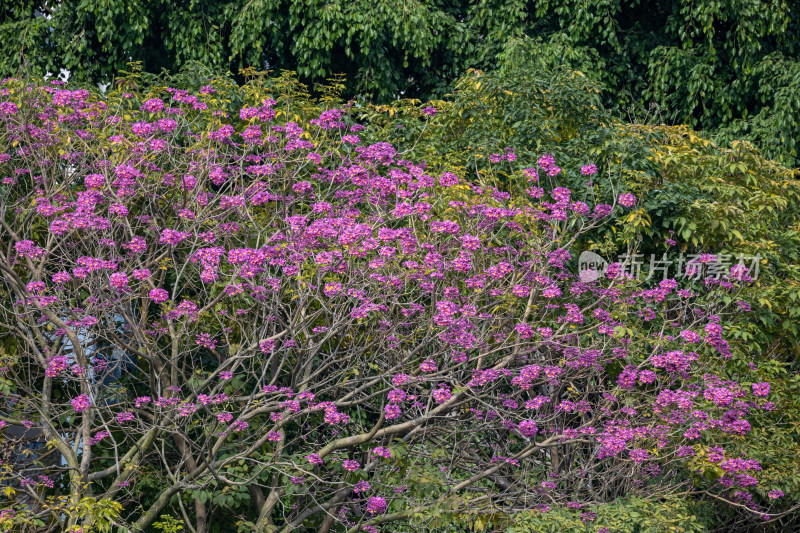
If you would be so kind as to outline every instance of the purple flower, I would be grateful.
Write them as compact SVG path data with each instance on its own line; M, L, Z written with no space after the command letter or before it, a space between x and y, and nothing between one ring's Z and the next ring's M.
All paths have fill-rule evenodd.
M86 410L90 407L91 403L89 398L86 394L82 394L71 400L71 403L75 412L80 413Z
M312 453L312 454L305 456L309 463L316 465L321 465L323 462L322 458L317 454L316 453Z
M646 450L642 449L634 449L630 450L629 454L631 458L635 463L640 464L647 460L649 458L649 454Z
M0 102L0 114L5 115L10 115L18 113L18 107L13 102L9 102L5 101L6 102Z
M525 420L519 423L518 428L520 434L527 438L533 438L537 434L538 430L537 426L533 420Z
M275 349L276 341L273 339L267 339L260 341L259 346L263 354L267 354L271 353Z
M656 379L657 375L653 372L648 370L643 370L639 372L639 382L645 384L653 383Z
M55 356L49 360L47 368L45 372L46 376L50 377L54 377L58 375L66 369L68 365L68 361L67 357L63 356Z
M702 340L699 334L691 330L683 330L680 334L681 338L688 343L697 343Z
M231 424L231 425L229 429L232 431L237 432L241 431L249 427L248 423L242 420L238 420Z
M155 303L162 303L168 300L169 296L168 292L163 289L158 288L152 289L149 293L149 298Z
M163 110L165 106L163 102L159 99L154 98L146 101L141 105L141 110L151 113L155 113L159 112Z
M124 411L119 413L118 413L116 418L118 423L120 423L120 424L133 421L135 418L135 414L129 411Z
M627 208L633 207L637 201L636 197L630 193L624 193L619 196L618 200L619 204Z
M133 278L138 280L143 281L150 277L151 273L149 269L145 268L146 269L139 269L133 270L132 275Z
M427 372L429 373L437 371L437 367L436 362L430 359L427 359L420 364L420 370L423 372Z
M84 182L87 188L92 188L94 189L103 187L105 183L105 177L99 174L91 174L84 177Z
M388 420L396 419L400 417L402 413L401 408L396 404L389 404L384 407L385 414L385 418Z
M20 257L24 257L37 258L42 256L45 254L45 250L35 245L33 241L29 240L23 240L15 243L15 249L17 253Z
M115 289L119 291L124 291L128 289L128 276L124 273L119 272L111 274L110 279L110 286Z
M204 347L212 351L216 346L216 340L214 340L210 334L206 333L196 334L196 344L200 346Z
M327 297L331 297L336 295L340 293L342 289L341 283L335 282L331 282L325 284L323 288L323 292Z
M68 271L61 271L52 275L52 279L53 283L59 284L63 284L69 282L72 278Z
M109 435L109 433L103 430L96 432L90 439L89 442L90 445L94 445L98 443L102 440Z
M342 465L344 469L350 472L354 472L360 469L360 465L361 466L359 462L354 460L346 460L342 462Z
M370 490L370 484L365 480L361 480L354 485L353 492L357 494L359 493L366 492Z
M370 515L381 514L385 512L387 507L387 504L385 499L381 497L370 497L367 502L366 510Z
M440 186L445 187L451 187L457 185L459 181L458 177L454 174L445 171L442 175L439 181Z
M137 408L141 408L142 406L152 402L152 398L145 396L141 397L137 397L134 402L135 407Z
M610 215L613 209L612 205L606 204L597 204L593 212L592 217L600 219L600 218L604 218L609 215Z
M387 459L392 457L391 452L388 448L381 447L377 447L373 449L373 454Z
M729 389L722 387L710 387L703 392L703 397L717 405L725 407L729 406L733 403L734 395Z
M177 231L170 229L164 229L161 234L159 244L168 244L172 246L175 246L190 236L190 233Z
M46 291L46 283L39 281L34 281L27 284L26 288L27 292L34 294L40 294Z

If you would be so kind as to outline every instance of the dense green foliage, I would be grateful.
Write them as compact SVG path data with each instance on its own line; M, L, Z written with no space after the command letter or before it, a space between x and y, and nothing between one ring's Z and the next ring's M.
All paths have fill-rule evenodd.
M146 71L172 70L193 59L220 71L249 66L296 70L304 81L318 83L339 72L349 79L348 93L386 102L400 96L427 98L444 95L468 68L503 71L521 65L530 72L547 73L564 64L599 81L604 102L620 115L654 112L665 123L682 123L718 134L725 141L744 137L758 142L767 155L796 167L800 129L800 3L795 0L739 0L722 2L679 0L580 0L531 2L526 0L418 1L400 3L383 0L356 1L204 0L83 0L56 4L34 0L9 0L0 14L0 75L14 75L23 63L39 72L69 70L78 81L106 82L131 59L142 61Z
M563 509L545 514L539 513L523 513L517 520L514 526L509 529L507 533L587 533L596 531L603 526L616 533L700 533L707 530L706 525L695 513L696 509L691 509L685 500L677 499L668 499L663 502L633 498L628 500L621 500L612 504L596 508L598 516L592 521L581 520L581 512Z

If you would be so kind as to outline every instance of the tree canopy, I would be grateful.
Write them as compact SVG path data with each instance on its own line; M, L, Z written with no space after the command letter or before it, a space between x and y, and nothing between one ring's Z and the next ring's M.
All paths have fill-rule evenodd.
M659 115L666 123L682 123L718 134L725 140L744 137L757 141L769 156L796 166L800 128L800 3L794 0L742 0L722 2L679 0L590 0L546 1L503 0L460 1L314 0L85 0L58 3L29 0L9 0L0 16L0 75L14 75L22 63L43 73L68 69L78 81L107 82L131 60L142 61L146 71L174 70L194 59L221 72L248 67L296 70L305 83L319 83L335 74L346 74L349 94L386 102L402 96L427 98L445 95L468 68L493 70L522 65L537 72L565 64L600 81L604 103L620 114L640 113L655 103Z
M469 73L446 100L359 106L339 99L344 87L337 81L313 98L290 72L276 77L250 70L243 86L197 67L165 78L128 71L108 94L39 81L5 80L0 90L2 187L0 257L1 394L0 445L15 460L3 462L0 528L15 530L166 531L284 531L471 530L546 531L750 530L763 522L785 529L795 520L800 480L796 343L798 234L790 225L800 199L795 172L766 159L745 142L725 149L683 127L621 123L597 107L598 87L575 71ZM651 281L639 277L629 261L615 261L599 276L584 279L574 260L583 249L610 255L673 250L695 258ZM759 253L764 262L718 264L716 254Z

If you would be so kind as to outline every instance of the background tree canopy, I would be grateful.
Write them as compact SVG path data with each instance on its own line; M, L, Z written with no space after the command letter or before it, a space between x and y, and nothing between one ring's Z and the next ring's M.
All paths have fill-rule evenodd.
M347 93L385 102L401 96L428 98L444 95L467 69L501 70L518 65L545 72L561 64L582 71L602 84L604 104L623 114L655 104L662 122L681 123L718 135L724 141L742 137L756 141L768 156L797 167L800 130L800 25L800 2L789 0L734 0L723 2L679 0L548 0L537 2L518 0L429 1L343 0L86 0L56 3L37 0L9 0L0 16L0 75L13 75L22 64L42 73L67 69L81 82L106 82L130 60L141 60L146 71L173 70L194 59L219 71L249 66L296 70L303 81L315 83L339 73L347 75Z

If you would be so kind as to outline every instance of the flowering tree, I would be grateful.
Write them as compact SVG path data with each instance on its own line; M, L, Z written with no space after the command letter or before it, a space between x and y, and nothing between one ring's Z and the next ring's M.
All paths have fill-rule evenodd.
M550 155L519 165L512 150L492 156L492 163L525 185L518 194L499 191L489 178L455 174L404 159L390 143L362 143L352 107L326 109L302 126L293 120L289 101L252 86L244 105L235 109L210 85L198 94L167 88L143 95L121 90L106 97L5 79L0 104L0 225L1 327L7 337L2 362L4 446L12 452L1 471L9 498L0 526L72 531L105 530L116 524L137 533L164 519L181 520L194 531L207 532L211 523L233 523L255 531L376 531L385 523L459 516L484 517L524 510L590 506L628 495L653 496L691 490L764 514L768 510L751 495L760 465L723 446L708 448L705 438L734 442L749 432L749 418L770 407L768 383L747 383L748 369L728 365L731 349L723 336L728 323L747 319L735 293L749 280L741 269L692 289L667 278L654 288L642 288L616 263L598 279L580 279L571 263L576 242L615 212L637 204L630 192L603 200L557 186L562 171ZM42 444L34 453L22 453L23 439ZM692 473L719 470L712 483ZM594 164L580 170L595 175Z

